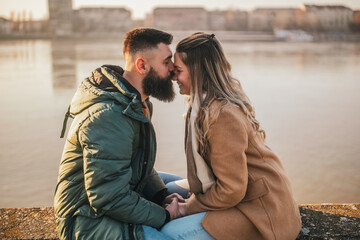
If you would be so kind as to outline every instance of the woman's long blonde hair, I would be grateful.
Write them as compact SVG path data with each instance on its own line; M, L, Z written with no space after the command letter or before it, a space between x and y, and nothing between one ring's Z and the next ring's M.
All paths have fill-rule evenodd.
M183 62L188 68L191 80L190 106L196 97L200 104L199 111L194 124L197 138L199 141L199 146L200 154L204 156L208 149L207 132L212 123L215 122L220 112L221 106L214 110L214 116L209 117L209 104L214 99L221 100L223 104L231 103L237 105L244 113L256 132L261 135L265 140L265 132L260 128L260 124L255 117L255 112L241 86L240 82L231 76L231 66L226 59L221 46L215 35L211 35L199 32L183 39L177 44L176 51Z

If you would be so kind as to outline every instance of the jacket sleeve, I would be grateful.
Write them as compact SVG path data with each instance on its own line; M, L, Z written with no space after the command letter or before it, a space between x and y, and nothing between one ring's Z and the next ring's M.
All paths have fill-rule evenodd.
M221 210L230 208L238 204L244 197L246 192L248 180L247 159L245 152L248 145L248 136L245 123L242 121L246 118L238 107L224 107L221 111L215 123L210 128L208 132L208 139L210 147L210 151L207 156L212 170L216 178L215 183L203 194L192 195L187 202L187 214L193 214L199 212L213 210Z
M146 198L147 199L159 205L161 205L165 197L169 195L169 193L164 183L157 173L155 169L152 169L152 171L150 175L144 180L146 184L144 188L143 193Z
M79 130L79 139L83 147L84 163L84 179L87 196L91 207L99 214L104 214L118 221L139 224L143 224L158 228L163 225L166 219L166 211L161 207L143 198L136 192L131 190L129 183L132 176L131 162L134 134L133 123L120 112L114 112L114 110L108 109L93 114Z

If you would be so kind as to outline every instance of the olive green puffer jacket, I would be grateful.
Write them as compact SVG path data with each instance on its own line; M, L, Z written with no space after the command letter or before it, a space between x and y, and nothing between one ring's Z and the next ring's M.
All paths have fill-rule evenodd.
M79 87L71 103L70 112L74 119L68 133L60 165L54 201L57 229L60 239L144 239L142 225L148 225L158 229L166 222L167 214L163 207L149 200L154 199L158 193L163 191L166 187L153 168L156 149L156 140L152 124L142 111L143 107L138 92L131 87L120 75L124 72L120 67L108 66L103 66L92 73L91 77L84 80ZM145 101L149 108L151 113L151 102Z

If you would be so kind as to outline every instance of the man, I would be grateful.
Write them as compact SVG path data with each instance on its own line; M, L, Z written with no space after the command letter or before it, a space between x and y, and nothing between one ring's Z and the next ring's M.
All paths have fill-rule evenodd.
M172 35L155 29L147 28L136 28L126 34L123 44L123 51L125 62L125 70L118 66L106 65L95 70L81 84L74 97L64 122L63 135L68 116L74 117L65 145L59 171L58 183L56 188L54 201L57 229L60 239L144 239L144 235L151 229L155 232L167 222L179 216L177 201L184 201L178 194L169 195L168 191L153 167L155 159L156 140L153 127L150 121L152 113L152 106L148 98L150 95L164 101L172 101L175 95L171 80L174 68L171 58L172 54L168 46L172 41Z

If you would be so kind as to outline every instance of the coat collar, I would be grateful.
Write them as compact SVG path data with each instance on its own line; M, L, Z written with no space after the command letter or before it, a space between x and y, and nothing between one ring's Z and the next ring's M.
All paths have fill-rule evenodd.
M124 78L113 72L113 70L105 65L101 67L101 72L113 85L121 94L114 94L115 99L122 103L123 103L123 96L125 96L131 100L123 111L124 115L126 115L142 122L149 122L149 119L145 115L142 110L141 96L139 92Z
M73 97L69 113L72 115L77 115L94 104L110 100L114 100L116 104L119 104L124 106L123 114L144 123L149 122L149 120L142 111L142 106L140 93L121 75L122 71L115 71L113 66L111 69L108 64L95 70L89 78L84 79L79 88ZM147 98L147 106L151 105L150 101ZM119 66L118 68L122 70Z

